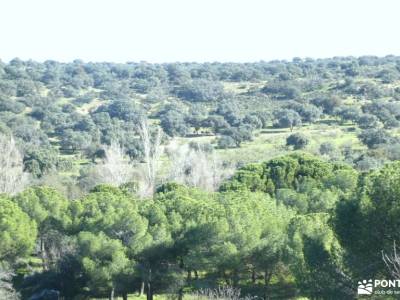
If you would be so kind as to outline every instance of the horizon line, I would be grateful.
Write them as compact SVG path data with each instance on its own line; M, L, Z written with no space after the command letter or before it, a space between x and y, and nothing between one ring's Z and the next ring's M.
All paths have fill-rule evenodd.
M76 58L69 60L47 59L43 60L31 58L21 58L17 56L8 60L4 59L0 57L0 63L2 62L7 64L14 60L20 60L24 62L44 63L49 61L68 64L73 63L77 61L81 61L83 63L104 63L127 64L142 64L140 63L158 65L179 63L186 64L213 64L217 63L226 64L249 64L260 63L283 62L292 62L296 59L299 59L303 61L311 60L315 61L322 60L336 59L351 58L357 58L368 57L375 58L400 57L400 54L390 54L382 55L366 54L361 55L340 55L320 57L304 56L294 56L290 58L262 59L249 60L245 61L219 60L180 60L162 61L162 62L143 60L128 60L124 61L112 60L86 60L82 58Z

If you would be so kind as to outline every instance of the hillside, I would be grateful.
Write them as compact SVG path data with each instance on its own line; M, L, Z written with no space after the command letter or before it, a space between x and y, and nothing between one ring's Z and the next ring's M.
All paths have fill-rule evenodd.
M387 278L399 276L396 243L399 239L400 159L400 57L382 57L338 57L330 59L300 59L242 64L224 63L124 64L45 61L41 63L16 59L0 66L0 248L0 298L15 299L137 299L184 299L354 299L359 278Z
M400 57L388 56L384 57L343 57L328 59L300 59L242 64L234 63L185 63L163 64L133 63L122 64L108 63L87 63L76 61L70 63L22 61L18 59L0 65L0 127L3 132L12 134L23 152L25 169L36 180L44 180L47 174L57 175L64 185L79 180L93 162L100 161L103 147L113 142L121 145L131 160L143 161L143 146L138 135L138 125L141 119L148 118L152 128L159 125L165 133L162 144L204 144L209 151L214 150L223 161L233 167L274 157L292 151L285 139L292 133L300 134L301 144L296 147L315 154L320 154L330 161L343 161L361 170L374 169L391 160L400 159L398 141L400 118Z

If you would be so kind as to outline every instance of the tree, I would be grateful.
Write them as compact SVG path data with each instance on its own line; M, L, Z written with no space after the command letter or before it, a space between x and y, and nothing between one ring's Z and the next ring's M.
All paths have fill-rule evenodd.
M342 105L342 101L339 97L335 96L330 96L332 97L327 97L317 98L312 100L312 103L318 107L322 107L324 113L329 114L333 114L335 109L341 106Z
M261 89L262 92L267 94L271 94L272 95L278 99L296 99L300 97L301 95L301 91L295 82L282 82L277 81L269 83Z
M383 123L385 128L391 128L399 126L398 118L400 117L400 107L397 103L393 102L379 101L375 101L371 103L363 106L365 113L371 114L375 116Z
M378 147L379 145L392 143L396 140L395 139L391 134L386 131L382 129L372 128L374 129L367 129L362 131L358 136L362 143L373 149Z
M295 110L301 117L303 122L307 122L312 123L318 120L320 117L322 113L322 109L311 104L300 103L296 102L291 102L293 103L289 103L288 108L291 109Z
M378 73L377 76L379 78L383 81L382 82L387 84L391 83L395 81L399 78L399 72L393 69L384 69Z
M54 235L54 231L56 231L56 236L61 234L66 230L71 223L71 219L68 212L69 206L69 201L55 190L51 188L43 186L36 186L28 189L20 193L13 198L13 201L18 204L18 206L36 222L38 229L39 254L42 260L43 269L48 269L52 263L53 263L63 254L54 250L58 250L56 245L54 246L57 242Z
M243 167L234 174L229 181L223 183L220 188L221 191L238 190L262 191L274 195L278 189L284 189L288 188L297 191L304 192L315 189L323 189L327 188L346 193L354 189L354 183L357 179L357 174L353 168L338 164L330 163L307 154L297 154L297 153L270 160L266 162L258 164L251 164ZM344 183L339 179L342 177L346 178Z
M284 188L286 189L278 189L276 192L276 197L277 203L281 203L286 206L286 207L295 209L298 212L302 214L306 214L309 210L309 200L306 194L297 192L291 189L290 189Z
M113 185L117 187L125 183L132 181L134 174L134 169L132 164L129 159L125 154L123 148L114 141L111 144L111 145L103 147L104 153L104 157L103 161L99 164L95 166L94 173L96 180L95 185L100 184L109 184Z
M398 279L400 278L400 258L398 254L398 250L396 246L396 242L393 242L393 251L389 254L388 254L383 251L382 252L382 258L385 264L393 278Z
M9 271L5 269L1 268L0 269L0 298L3 299L12 300L16 300L20 299L20 295L16 292L12 284L12 280L13 274Z
M319 152L323 155L329 155L333 153L336 149L334 144L330 142L322 142L319 148Z
M296 283L303 293L314 298L321 298L326 299L339 297L342 299L354 299L352 280L344 271L345 269L343 257L343 250L335 236L333 231L329 226L329 216L323 212L317 214L310 214L293 218L288 230L289 238L289 249L288 254L291 260L290 267L295 277Z
M218 138L218 143L217 143L219 148L224 149L231 148L235 148L236 146L235 140L231 137L226 135L222 135L222 136Z
M285 109L277 111L274 113L275 119L274 126L281 128L285 128L289 127L291 132L292 130L293 132L293 128L301 125L301 118L299 114L295 111L290 109Z
M143 180L144 180L141 194L144 196L150 196L154 193L155 189L156 181L156 175L158 170L159 164L159 160L162 153L161 143L162 141L162 132L160 128L157 128L156 136L152 138L148 124L146 119L142 119L138 129L141 140L142 146L144 150L144 159L146 164L144 174Z
M298 112L301 116L303 121L306 122L312 123L317 121L321 116L322 112L321 109L313 105L304 105L302 109Z
M343 122L347 121L354 122L358 120L361 116L362 113L361 110L357 107L352 106L348 107L344 106L343 107L339 107L335 109L334 113L341 118Z
M87 149L90 145L91 139L91 135L87 133L75 131L69 129L62 133L62 139L60 143L63 150L70 150L74 153L78 150L82 151L83 150Z
M34 247L37 233L37 229L35 221L31 220L28 215L21 210L14 202L4 196L0 196L0 238L1 242L0 247L0 262L9 262L12 264L16 263L17 258L26 256L30 254ZM0 286L0 295L2 290Z
M7 111L9 111L16 114L22 113L25 108L25 106L23 103L12 100L2 96L0 95L0 112Z
M50 148L46 149L45 147L37 149L27 149L23 159L25 168L31 174L36 177L41 177L47 173L54 171L57 167L59 162L58 152L54 149Z
M227 129L222 132L223 136L229 136L234 142L236 147L240 147L241 144L246 141L251 141L253 137L252 132L252 127L246 124L247 125L242 125L238 127L231 127Z
M168 151L171 163L169 179L171 181L202 189L208 191L213 191L217 189L222 180L228 177L230 173L229 168L224 167L222 163L215 153L206 153L201 147L197 147L197 149L192 149L187 145L174 147L169 147Z
M84 272L89 278L89 288L92 295L104 294L108 294L110 300L114 299L117 276L124 272L125 269L129 266L130 262L125 253L125 249L120 241L111 239L101 232L97 235L89 232L81 232L78 236L78 256Z
M160 124L164 131L169 135L173 137L176 136L184 136L188 133L189 129L187 125L185 120L185 116L181 113L174 110L172 110L167 112L160 117Z
M140 275L141 282L140 293L146 292L147 300L153 300L154 293L158 291L164 291L169 287L181 283L181 270L177 264L176 257L179 248L175 252L173 247L174 243L177 239L172 239L172 232L182 228L182 224L179 217L180 213L174 212L180 209L186 209L189 213L189 205L193 204L193 201L178 201L178 199L183 199L176 195L176 190L182 191L181 186L177 184L167 184L160 187L155 195L155 201L149 201L141 202L140 210L142 215L148 220L148 234L151 237L143 250L138 256L138 271ZM184 200L190 200L190 197L185 197ZM168 218L172 218L170 223Z
M19 192L26 185L27 181L27 175L24 171L23 166L23 162L22 157L19 151L13 138L7 136L0 133L0 149L2 149L0 156L0 193L10 194L14 194Z
M365 129L374 128L378 128L382 126L382 122L381 124L379 120L375 115L369 114L368 113L362 115L358 118L357 122L360 128Z
M114 100L111 104L107 106L103 106L99 107L96 112L107 112L111 118L117 118L126 121L138 122L143 116L143 111L136 105L134 101L130 100Z
M224 92L223 85L219 82L212 81L201 79L196 79L183 84L177 91L177 96L190 101L213 101L219 99L223 96Z
M230 127L230 124L225 120L223 116L217 115L210 115L209 117L202 122L202 126L211 128L214 134L222 131Z
M249 114L245 116L242 121L244 124L248 124L254 128L255 129L259 129L263 127L263 123L261 119L256 115L252 114Z
M336 210L335 221L335 230L343 246L347 251L348 255L348 259L354 275L372 277L380 272L384 270L385 266L382 261L381 251L389 252L393 246L393 241L400 239L397 228L400 209L399 211L398 200L400 193L398 182L400 179L400 164L397 162L385 166L381 170L375 171L367 175L359 184L357 193L349 199L339 202Z
M72 203L70 208L72 215L72 232L85 231L95 233L102 232L111 238L121 240L124 246L128 247L132 254L137 253L144 246L147 235L146 228L147 224L145 219L139 215L137 200L123 190L118 188L106 185L99 185L92 190L87 196L80 200L77 200Z
M298 133L294 133L296 134L292 134L286 138L286 145L289 146L293 146L295 150L303 149L308 145L310 141L309 140L304 134Z
M276 205L276 202L266 195L261 193L244 192L226 193L219 194L218 202L222 205L228 226L223 231L219 233L223 241L214 246L218 254L213 260L215 264L225 276L229 273L232 280L231 283L236 287L240 279L240 273L244 273L247 268L246 264L249 263L255 273L259 272L262 273L264 281L264 293L268 297L269 293L268 289L271 277L277 271L277 267L283 258L283 251L286 246L286 232L287 226L291 218L291 214L285 207Z

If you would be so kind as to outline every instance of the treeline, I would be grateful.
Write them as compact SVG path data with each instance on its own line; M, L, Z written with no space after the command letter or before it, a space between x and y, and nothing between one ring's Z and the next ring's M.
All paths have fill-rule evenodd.
M394 241L398 241L400 165L396 162L374 172L360 173L345 165L327 162L305 154L295 154L243 167L229 180L223 183L218 192L207 192L171 182L158 186L153 198L139 199L130 188L99 185L81 199L69 200L53 189L43 186L31 187L12 197L3 194L0 199L0 257L2 269L16 274L12 277L13 288L25 299L39 299L45 295L60 295L66 299L122 296L125 300L130 293L145 293L148 300L152 300L154 294L170 294L179 297L196 289L224 285L242 288L242 293L268 298L277 293L286 298L298 295L327 299L353 299L357 281L366 278L386 278L390 271L382 260L382 251L390 256ZM12 291L0 290L4 295Z
M357 133L360 139L371 150L348 155L347 161L355 165L360 159L370 169L386 161L399 159L398 140L393 132L400 125L400 89L397 84L400 79L400 58L393 56L381 57L360 57L340 57L328 59L300 59L242 64L230 63L184 63L162 64L134 63L119 64L113 63L87 63L77 60L71 63L23 61L15 58L8 63L0 63L0 132L14 135L23 152L25 170L39 178L52 172L74 172L74 159L63 154L80 154L84 159L95 160L101 155L103 145L109 145L114 141L123 146L127 154L133 159L142 159L145 151L138 140L137 123L144 115L160 125L168 137L202 135L214 135L218 138L212 148L234 148L253 139L254 133L263 128L275 127L295 129L305 124L321 122L357 125Z

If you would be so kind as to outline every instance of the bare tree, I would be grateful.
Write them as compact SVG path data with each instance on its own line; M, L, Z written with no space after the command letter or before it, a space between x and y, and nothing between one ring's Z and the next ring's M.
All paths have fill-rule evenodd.
M15 300L20 299L19 295L14 289L11 281L12 281L13 274L10 272L4 269L0 268L0 299Z
M124 150L117 142L112 142L110 146L105 146L104 149L105 155L102 166L102 181L108 183L118 186L124 183L131 181L133 177L133 166L128 158L125 154Z
M210 289L211 288L202 289L190 294L191 298L197 300L250 300L254 299L254 297L248 296L242 297L241 295L241 291L240 289L229 286L219 286L218 288Z
M143 172L142 180L141 180L139 188L139 194L143 197L153 196L156 184L157 177L157 173L159 169L160 161L160 157L163 151L161 144L162 140L162 131L160 127L158 127L155 135L153 138L150 132L149 127L147 120L143 118L140 122L138 130L143 148L144 154L145 169Z
M125 183L132 181L134 177L134 167L129 158L125 154L124 150L117 142L113 141L110 146L103 146L104 153L104 157L102 162L96 165L91 169L89 169L87 174L82 177L81 178L80 182L84 189L89 190L95 186L99 184L109 184L115 186L119 186Z
M208 153L202 149L201 145L193 149L188 145L177 145L172 143L169 148L169 157L171 161L169 180L195 187L201 188L210 191L215 191L219 186L222 180L230 176L233 170L233 168L225 167L215 152Z
M400 256L398 256L396 244L394 241L393 246L393 252L390 254L385 254L382 250L382 257L384 262L392 276L397 279L400 279Z
M0 193L13 194L17 193L22 190L28 181L28 174L24 172L23 159L21 154L16 145L15 141L12 136L8 136L0 134L0 147L1 151L0 156Z

